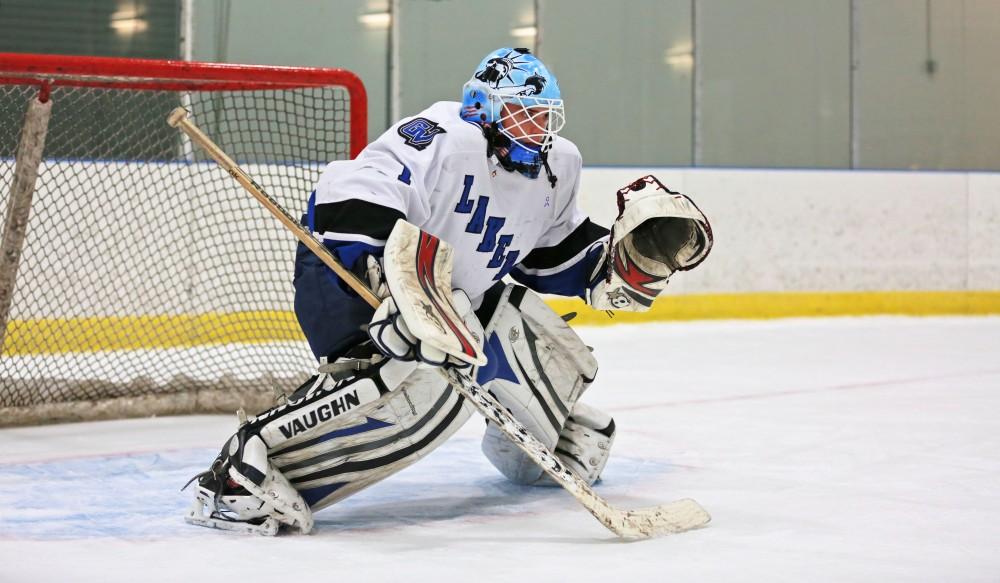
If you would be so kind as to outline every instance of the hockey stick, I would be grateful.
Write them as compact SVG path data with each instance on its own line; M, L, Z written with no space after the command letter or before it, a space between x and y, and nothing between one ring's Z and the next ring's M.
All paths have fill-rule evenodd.
M702 526L709 522L711 516L693 499L683 499L662 505L642 509L626 510L615 508L594 492L586 482L566 467L558 457L536 438L491 395L464 373L454 368L445 367L438 369L457 391L469 400L483 416L498 426L512 442L522 450L559 484L573 495L595 518L620 537L630 539L641 539L665 534L681 532ZM181 130L203 149L304 244L373 307L377 308L381 301L366 285L350 271L343 267L327 248L299 223L188 118L188 112L183 108L175 108L168 117L168 124Z

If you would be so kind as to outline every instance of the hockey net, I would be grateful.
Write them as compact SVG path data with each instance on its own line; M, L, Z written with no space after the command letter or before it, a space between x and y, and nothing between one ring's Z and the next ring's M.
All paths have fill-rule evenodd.
M308 376L316 365L292 314L295 239L228 176L164 120L179 104L189 109L195 122L293 214L301 214L322 168L331 160L353 157L366 143L366 94L358 77L342 70L209 64L143 60L0 54L0 210L5 216L0 265L0 425L166 414L264 409ZM45 144L32 155L29 141L39 139L39 128Z

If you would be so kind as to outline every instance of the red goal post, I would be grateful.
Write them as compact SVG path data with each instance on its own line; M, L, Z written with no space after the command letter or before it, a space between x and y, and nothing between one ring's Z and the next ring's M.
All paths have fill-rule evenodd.
M294 242L221 171L164 120L176 105L188 107L196 121L292 212L301 212L323 166L334 159L354 158L367 143L367 97L361 80L349 71L334 69L0 53L0 212L5 215L0 270L0 425L82 419L263 408L310 373L315 364L291 313Z

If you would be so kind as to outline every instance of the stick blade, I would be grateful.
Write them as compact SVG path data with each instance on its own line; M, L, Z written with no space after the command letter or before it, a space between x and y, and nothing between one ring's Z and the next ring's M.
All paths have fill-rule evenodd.
M622 511L619 519L605 523L620 537L628 539L643 539L683 532L704 526L711 520L711 516L695 500L687 498L658 506Z

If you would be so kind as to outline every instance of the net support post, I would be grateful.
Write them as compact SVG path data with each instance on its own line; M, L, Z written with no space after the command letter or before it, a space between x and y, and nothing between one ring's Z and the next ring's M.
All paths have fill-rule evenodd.
M0 352L2 352L20 259L26 234L31 205L42 157L52 106L47 85L43 85L37 96L29 101L15 157L15 172L11 185L0 247Z

